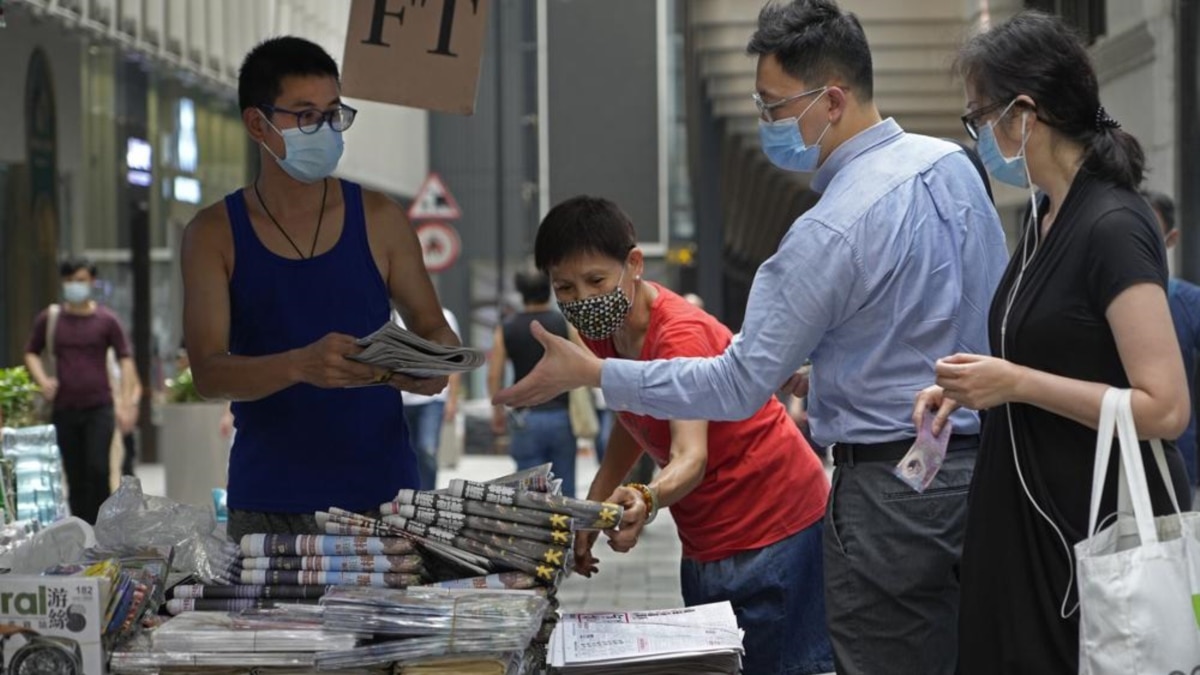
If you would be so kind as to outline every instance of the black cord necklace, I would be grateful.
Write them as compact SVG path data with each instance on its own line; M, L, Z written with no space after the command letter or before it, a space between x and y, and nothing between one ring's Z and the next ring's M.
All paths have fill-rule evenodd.
M271 213L265 203L259 190L257 179L254 184L255 193L265 213L297 253L301 260L306 258L294 241ZM328 186L328 180L324 178L321 205L317 225L309 255L307 257L310 259L315 257L315 251L319 238L326 201Z

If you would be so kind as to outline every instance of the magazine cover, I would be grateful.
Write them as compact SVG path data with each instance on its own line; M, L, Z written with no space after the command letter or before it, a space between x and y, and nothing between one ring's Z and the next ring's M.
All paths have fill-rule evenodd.
M36 672L63 675L103 675L103 651L101 643L101 609L103 602L100 578L72 577L0 575L0 673Z

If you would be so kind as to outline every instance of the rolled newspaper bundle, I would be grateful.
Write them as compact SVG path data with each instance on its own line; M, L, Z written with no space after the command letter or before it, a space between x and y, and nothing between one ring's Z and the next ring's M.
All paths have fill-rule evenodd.
M301 604L318 604L318 599L282 599L248 598L215 599L203 598L188 598L186 599L173 599L166 602L165 606L167 613L173 616L192 611L213 611L231 613L238 612L249 609L273 609L288 605Z
M248 557L279 556L317 556L406 555L415 552L414 543L406 539L397 537L390 538L361 536L357 537L343 537L319 535L291 535L251 534L243 536L240 544L243 556Z
M551 471L552 463L546 463L541 465L486 481L487 484L508 486L521 490L540 492L552 492L553 475Z
M499 485L492 485L459 479L451 480L449 491L450 495L460 497L469 501L479 501L511 506L516 506L566 515L572 518L577 529L610 529L618 524L623 514L623 508L616 504L583 500L557 495L535 492L522 491Z
M329 533L331 528L345 531L333 532L337 534L376 536L382 537L389 536L395 537L403 533L381 521L337 508L332 506L328 512L318 512L314 514L317 525Z
M496 547L557 568L562 568L567 563L569 556L565 548L525 539L476 530L467 528L460 532L462 536Z
M570 546L571 536L567 530L555 530L493 518L445 511L440 511L436 509L411 505L397 505L396 514L391 516L384 516L383 521L388 522L397 517L408 519L454 531L460 531L467 526L473 529L565 546Z
M242 584L267 585L300 585L361 586L403 588L424 583L422 576L415 574L364 573L320 571L310 570L243 570L241 578Z
M454 542L458 546L459 537L465 537L480 543L486 544L536 562L558 568L562 568L566 559L566 549L541 542L465 528L456 531L407 520L396 516L390 516L392 525L404 528L408 531L419 530L422 525L437 533L444 532L455 537ZM414 534L426 535L422 532L418 531ZM411 522L415 527L409 528Z
M558 570L555 566L540 562L531 558L484 543L456 533L412 521L405 521L404 530L420 537L446 544L470 553L484 557L499 565L530 574L546 584L552 582Z
M240 585L218 586L193 584L187 585L180 584L169 591L169 597L173 599L226 599L249 598L274 599L320 599L330 587L326 585Z
M413 573L423 572L423 561L419 555L407 555L403 556L277 556L244 558L243 563L244 569L295 570L306 570L348 572Z
M564 531L572 529L572 520L569 515L536 509L471 500L440 493L409 490L401 490L394 501L382 504L380 508L383 515L403 515L401 509L405 506L413 506L445 512L459 513L530 525L546 529Z
M426 586L446 589L461 590L526 590L539 588L540 584L534 576L523 572L502 572L483 576L451 580L432 583Z

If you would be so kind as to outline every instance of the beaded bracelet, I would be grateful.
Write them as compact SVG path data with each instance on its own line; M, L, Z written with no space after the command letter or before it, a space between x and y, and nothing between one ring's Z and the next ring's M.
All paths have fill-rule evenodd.
M644 501L648 514L645 524L650 524L656 518L658 509L658 498L656 492L647 485L638 483L630 483L625 486L640 492Z

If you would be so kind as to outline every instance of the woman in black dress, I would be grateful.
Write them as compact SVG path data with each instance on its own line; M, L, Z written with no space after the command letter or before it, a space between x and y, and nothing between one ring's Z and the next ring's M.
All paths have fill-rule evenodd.
M957 62L967 95L966 126L993 178L1030 190L1035 207L990 308L989 327L992 355L954 354L937 362L937 385L919 394L913 418L919 424L926 411L938 410L937 426L958 404L987 412L971 493L961 572L960 671L965 675L1064 675L1077 672L1079 647L1072 545L1086 537L1094 448L1101 400L1107 387L1132 388L1135 421L1142 438L1177 438L1189 421L1188 392L1165 293L1167 274L1164 246L1152 212L1136 191L1143 178L1144 156L1139 144L1100 107L1096 78L1083 45L1058 18L1025 12L966 43ZM1158 513L1170 511L1163 482L1145 447L1148 477ZM1171 446L1167 454L1177 493L1186 500L1186 478L1180 455ZM1111 470L1101 517L1115 511L1115 469Z

